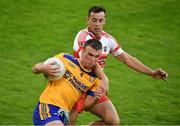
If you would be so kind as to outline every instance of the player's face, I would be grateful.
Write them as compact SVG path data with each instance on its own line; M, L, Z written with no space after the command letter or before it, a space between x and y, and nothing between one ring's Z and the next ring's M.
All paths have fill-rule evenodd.
M83 50L81 59L83 67L85 67L87 69L91 69L97 62L102 50L100 50L96 51L96 50L89 46L88 46Z
M95 13L91 12L89 17L88 18L87 24L88 26L88 30L89 30L94 33L95 36L98 37L101 35L103 28L104 23L105 25L105 13L103 12Z

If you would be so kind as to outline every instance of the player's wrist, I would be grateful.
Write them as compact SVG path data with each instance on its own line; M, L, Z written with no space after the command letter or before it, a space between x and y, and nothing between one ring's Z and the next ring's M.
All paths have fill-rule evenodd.
M154 78L155 78L155 71L154 70L150 70L149 75L150 76Z

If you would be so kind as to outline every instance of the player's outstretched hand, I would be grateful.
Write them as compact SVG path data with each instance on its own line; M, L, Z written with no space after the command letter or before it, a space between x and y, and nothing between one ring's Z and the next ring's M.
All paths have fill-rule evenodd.
M167 80L168 76L168 73L160 68L159 68L155 70L152 75L153 78L160 79Z

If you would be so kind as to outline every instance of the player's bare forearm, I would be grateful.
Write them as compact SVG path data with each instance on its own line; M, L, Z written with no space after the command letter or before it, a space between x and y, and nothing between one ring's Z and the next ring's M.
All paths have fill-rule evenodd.
M139 72L146 74L150 76L152 76L153 72L153 70L146 66L134 57L131 56L125 52L123 52L123 53L117 56L117 59L123 62L131 68Z
M129 60L131 61L127 62L127 64L128 66L137 71L148 75L151 76L152 76L154 71L148 67L146 66L138 60L136 58L132 57L131 56Z
M109 82L108 78L104 72L102 71L101 67L97 64L96 64L93 69L98 78L102 81L101 85L100 85L104 90L108 91L109 86Z
M137 71L148 75L154 78L159 79L166 79L168 75L166 71L159 69L153 70L145 65L137 59L131 56L125 52L122 52L124 53L118 56L117 57L118 60L122 61L126 64L131 68Z

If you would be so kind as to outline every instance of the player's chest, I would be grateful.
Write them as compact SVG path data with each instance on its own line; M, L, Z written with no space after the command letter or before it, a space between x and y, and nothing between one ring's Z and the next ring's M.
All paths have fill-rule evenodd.
M102 37L99 41L101 42L102 46L102 54L108 54L109 53L111 49L111 45L107 38Z
M95 77L94 77L91 75L85 72L77 65L71 62L69 62L67 66L66 64L67 69L64 77L65 77L67 81L73 83L73 85L74 85L78 86L84 90L87 90L93 86L95 82Z

